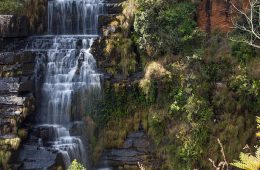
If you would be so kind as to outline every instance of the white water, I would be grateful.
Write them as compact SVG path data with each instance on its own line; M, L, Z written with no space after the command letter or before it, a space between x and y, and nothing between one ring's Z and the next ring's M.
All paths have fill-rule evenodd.
M48 6L48 29L49 33L54 34L97 34L98 19L98 15L102 13L103 13L103 8L102 1L98 0L57 0L53 1L49 1Z
M62 153L64 163L67 168L75 158L86 166L86 152L81 138L76 136L71 135L70 129L74 122L79 121L80 117L88 111L92 104L93 98L98 97L100 90L100 75L96 71L96 61L90 52L90 48L95 37L97 37L98 16L102 11L102 2L98 0L55 0L48 3L48 27L49 35L43 36L33 37L27 46L27 50L36 51L38 55L37 62L38 72L44 72L44 77L41 92L41 105L38 111L37 120L38 124L36 128L43 128L47 130L49 136L48 141L39 140L41 147L44 143L48 143L49 147Z

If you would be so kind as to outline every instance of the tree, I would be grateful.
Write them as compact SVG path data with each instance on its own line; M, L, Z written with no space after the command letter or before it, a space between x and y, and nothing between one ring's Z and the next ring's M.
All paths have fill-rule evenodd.
M141 49L145 50L149 56L155 56L156 54L171 52L178 52L192 49L191 45L192 47L195 43L193 42L198 39L198 35L197 24L194 20L196 9L195 5L193 3L185 2L176 3L175 0L136 0L138 8L136 14L134 25L134 28L136 32L138 37L137 41Z
M229 36L232 41L245 43L256 48L260 48L260 1L258 0L248 0L248 5L244 10L243 7L239 7L238 2L236 4L231 1L230 2L235 12L234 11L235 16L233 16L231 20L233 25L234 31L231 32L235 32L235 36Z

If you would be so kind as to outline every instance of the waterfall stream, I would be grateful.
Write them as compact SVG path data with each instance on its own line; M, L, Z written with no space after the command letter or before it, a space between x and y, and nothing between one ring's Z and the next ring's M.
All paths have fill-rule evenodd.
M31 37L27 45L27 50L37 52L37 67L36 74L38 78L42 76L40 94L40 106L37 113L36 120L37 124L24 147L20 156L24 163L23 169L44 169L49 168L54 165L57 160L61 160L63 167L67 168L74 159L86 165L87 156L83 142L79 134L74 135L71 129L81 120L82 116L89 110L93 100L100 95L100 75L96 71L96 62L89 50L96 36L97 38L98 15L103 12L102 6L102 2L98 0L54 0L48 2L48 35L43 36Z
M103 6L101 1L99 0L55 0L53 1L49 1L48 6L48 32L53 34L97 34L98 18L97 18L100 13L103 13Z

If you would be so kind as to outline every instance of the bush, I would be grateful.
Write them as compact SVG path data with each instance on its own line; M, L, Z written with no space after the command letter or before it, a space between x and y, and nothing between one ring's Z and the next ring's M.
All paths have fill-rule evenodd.
M1 0L0 3L0 14L18 14L22 13L24 6L25 1L23 0Z
M78 160L74 160L70 166L69 166L68 170L85 170L87 169L82 166L84 165L81 165L81 164L76 161Z
M137 1L139 9L136 15L134 26L135 26L135 30L140 37L137 42L139 43L140 47L148 52L148 54L153 55L157 52L177 52L184 51L190 47L193 43L197 34L196 27L197 25L193 17L195 13L196 9L194 4L185 2L181 3L175 3L169 2L165 0L155 1L157 2L150 1L140 0Z
M250 60L250 59L256 55L256 52L254 48L249 46L249 45L242 43L233 42L231 45L232 51L232 55L236 57L240 62L246 62Z

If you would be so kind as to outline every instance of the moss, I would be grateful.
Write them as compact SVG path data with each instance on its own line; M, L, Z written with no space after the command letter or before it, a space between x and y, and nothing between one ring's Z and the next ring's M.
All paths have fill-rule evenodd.
M3 139L0 140L0 146L2 146L6 148L6 149L17 150L19 146L21 141L20 138L16 137L18 138Z
M4 169L8 169L8 164L12 154L12 151L14 151L18 149L20 145L21 139L17 137L13 138L7 139L0 139L0 166L4 167Z
M18 132L17 133L19 137L21 140L25 140L27 138L28 134L27 130L25 129L18 129Z
M0 164L6 169L8 169L8 161L10 160L11 156L11 152L10 151L6 151L0 150Z
M105 48L103 49L104 53L105 56L111 60L110 63L114 65L112 67L116 69L109 68L108 72L114 74L118 73L122 73L125 76L127 76L135 71L136 71L136 55L133 49L133 44L132 40L124 36L123 33L117 33L110 36L110 37L105 40ZM114 22L110 23L113 24L113 23Z
M123 144L128 133L129 132L133 130L133 119L130 117L126 118L123 118L115 120L111 120L108 122L106 127L104 127L98 136L98 142L96 143L92 152L93 157L92 158L94 163L97 163L102 153L105 148L118 148L123 145Z

